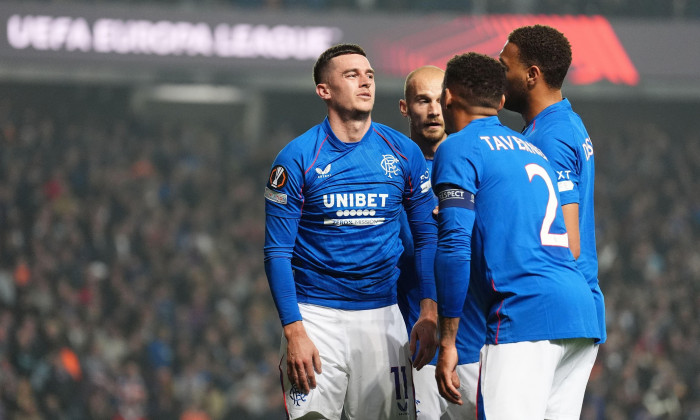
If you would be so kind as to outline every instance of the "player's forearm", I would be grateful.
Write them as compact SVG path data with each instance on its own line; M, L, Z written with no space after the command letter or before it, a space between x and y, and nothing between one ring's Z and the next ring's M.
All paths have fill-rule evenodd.
M441 246L438 250L435 263L436 281L436 288L438 301L438 312L440 316L449 317L459 317L463 310L464 301L466 297L469 282L470 262L463 253L454 252Z
M461 315L468 288L470 268L470 261L464 257L464 254L445 252L439 249L436 255L435 267L438 315L448 317L458 317Z
M437 300L435 281L434 263L437 244L437 226L435 221L432 216L432 212L433 204L427 202L413 209L411 213L407 212L409 223L414 241L414 248L415 266L416 272L420 281L420 295L421 299L428 299Z
M306 336L306 332L302 321L298 320L300 321L295 321L291 323L284 325L283 329L283 333L285 337L288 342L300 337Z
M575 259L577 259L580 255L580 250L579 207L578 203L571 203L562 206L562 211L567 231L569 247Z
M425 298L420 301L420 318L428 319L434 321L437 325L438 316L437 307L437 303L434 299Z
M435 261L436 286L438 301L438 314L445 317L459 317L462 312L470 280L471 236L475 215L475 211L450 207L440 209L439 218L439 241Z
M282 326L302 319L299 310L296 295L296 290L291 262L299 219L293 218L285 218L266 214L264 256L264 265L273 299L277 308Z
M424 246L415 250L415 266L420 282L420 295L421 299L426 299L436 301L437 297L434 264L435 264L436 248L436 243L433 243L428 246Z
M297 302L296 291L290 259L282 257L273 257L265 259L265 269L273 299L278 311L282 325L286 325L302 319Z
M440 316L439 318L440 348L443 348L455 346L456 341L456 337L459 325L459 317L446 317Z

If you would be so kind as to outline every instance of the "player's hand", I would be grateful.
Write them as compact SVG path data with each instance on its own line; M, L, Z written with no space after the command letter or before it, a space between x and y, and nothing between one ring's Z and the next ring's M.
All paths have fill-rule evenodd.
M438 218L439 210L439 205L436 205L432 212L432 216L437 222Z
M419 318L414 325L411 332L410 341L410 353L411 353L414 367L419 370L433 359L437 348L437 303L431 299L423 299L420 303L421 309ZM418 350L416 353L416 343L419 343Z
M298 321L284 326L284 333L287 340L287 374L290 382L298 388L303 393L308 394L310 390L316 387L316 382L315 373L322 373L320 356L316 347L308 336L303 326L302 321Z
M456 370L458 359L457 349L454 345L442 346L441 344L438 357L435 375L440 395L448 401L455 404L461 405L463 404L460 391L459 392L460 382Z

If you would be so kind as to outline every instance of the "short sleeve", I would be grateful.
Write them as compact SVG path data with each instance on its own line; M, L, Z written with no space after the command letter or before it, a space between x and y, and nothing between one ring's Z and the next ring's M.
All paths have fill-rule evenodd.
M562 205L574 203L579 203L580 166L578 163L578 155L577 148L560 138L552 137L551 140L541 142L540 148L547 158L556 175L556 182Z

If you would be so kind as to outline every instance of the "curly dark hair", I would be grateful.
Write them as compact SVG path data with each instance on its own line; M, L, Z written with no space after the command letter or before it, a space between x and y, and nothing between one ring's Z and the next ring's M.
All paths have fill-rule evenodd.
M473 52L463 54L455 56L447 62L443 84L456 95L460 97L467 103L473 106L484 106L494 108L499 108L501 98L505 91L506 79L504 66L497 60L486 55Z
M545 82L551 87L558 89L562 87L565 77L572 61L572 52L570 43L563 33L552 27L541 25L535 25L521 27L514 30L508 35L508 42L517 45L521 62L528 67L534 65L541 69Z
M361 46L354 44L345 43L332 46L322 53L318 58L313 68L313 76L314 84L317 85L322 82L325 70L327 69L330 60L338 56L349 54L358 54L366 57L366 52Z

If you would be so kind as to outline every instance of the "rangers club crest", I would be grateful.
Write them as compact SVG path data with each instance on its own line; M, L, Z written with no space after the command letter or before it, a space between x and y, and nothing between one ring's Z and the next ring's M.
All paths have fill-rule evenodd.
M306 402L307 395L297 388L296 385L292 385L292 387L289 392L289 397L292 403L296 406L301 406L301 404Z
M389 178L392 178L392 175L398 175L399 169L395 164L399 161L392 155L383 155L383 159L381 162L381 166L385 173Z

